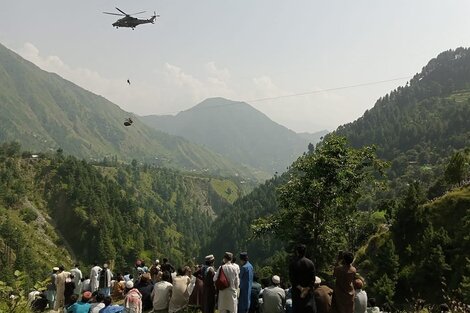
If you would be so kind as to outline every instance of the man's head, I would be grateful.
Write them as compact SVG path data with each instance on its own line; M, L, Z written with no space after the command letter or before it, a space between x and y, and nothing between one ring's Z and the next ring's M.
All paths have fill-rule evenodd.
M316 288L320 286L321 284L321 278L317 276L315 276L314 287Z
M158 282L162 281L163 277L163 272L161 271L159 271L156 276L156 281Z
M233 258L233 254L230 252L225 252L223 257L223 261L224 263L231 262Z
M364 281L363 283L362 279L358 278L356 278L353 283L354 287L354 289L358 289L359 290L363 288Z
M168 258L163 258L162 262L163 260L163 264L169 263L167 262L169 261Z
M170 281L171 277L171 275L169 271L164 271L162 274L162 280L165 281Z
M211 255L207 255L205 258L205 264L209 266L214 264L214 261L215 259L213 254L209 254Z
M248 261L248 256L247 252L242 252L242 254L241 252L239 256L240 258L241 264L243 264L243 265L247 263Z
M343 253L343 260L344 264L348 265L352 264L353 260L354 260L354 256L353 256L352 252L347 251Z
M304 257L306 253L306 245L302 244L297 244L295 248L296 255L300 257Z
M111 296L107 296L105 297L103 303L104 301L105 307L106 307L110 305L111 305L112 301L112 300Z
M278 286L280 283L280 277L278 275L274 275L272 278L272 283L276 286Z
M88 302L92 297L92 293L89 291L84 291L86 292L83 292L82 296L82 300L80 301L84 302Z
M105 297L103 293L98 293L95 297L95 302L99 303L103 302Z

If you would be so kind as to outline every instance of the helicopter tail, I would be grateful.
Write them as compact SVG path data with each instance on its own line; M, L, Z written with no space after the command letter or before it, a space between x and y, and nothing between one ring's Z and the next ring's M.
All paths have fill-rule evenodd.
M154 10L154 14L149 20L153 25L157 16L158 18L159 16L159 14L158 16Z

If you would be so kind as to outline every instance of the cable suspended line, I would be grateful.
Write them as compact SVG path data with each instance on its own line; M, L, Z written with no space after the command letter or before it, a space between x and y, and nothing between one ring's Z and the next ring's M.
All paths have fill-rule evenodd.
M265 101L293 97L300 96L309 95L331 91L354 88L379 84L401 80L406 79L412 78L414 76L410 75L406 76L384 80L370 82L343 86L317 90L291 94L277 96L260 98L249 100L244 100L236 101L232 103L223 104L208 106L204 107L204 109L216 108L226 106L236 105L240 102L244 102L248 103ZM158 115L162 115L177 114L186 110L181 111L177 111L171 112L161 113Z
M247 102L257 102L261 101L274 100L284 98L299 96L308 95L325 92L353 88L380 84L388 82L396 81L406 79L413 77L414 76L406 76L402 77L396 78L391 79L371 82L352 85L323 89L292 94L282 95L278 96L261 98L244 101Z

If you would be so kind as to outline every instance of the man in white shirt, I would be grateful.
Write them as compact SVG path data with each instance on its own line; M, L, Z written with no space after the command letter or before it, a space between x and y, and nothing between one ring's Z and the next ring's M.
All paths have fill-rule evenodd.
M74 268L70 270L71 275L73 275L73 280L75 284L74 294L77 295L81 295L82 293L82 278L83 278L81 270L79 268L79 264L77 263Z
M93 292L98 290L99 286L99 275L101 270L102 270L100 266L99 267L97 262L94 262L93 265L94 265L91 270L90 275L90 291Z
M173 285L167 281L170 279L170 273L166 271L164 272L159 271L156 277L157 282L155 283L154 288L151 294L153 305L153 312L158 313L168 313L169 304L172 292Z
M366 313L367 309L367 301L368 303L367 295L366 291L362 290L363 286L363 282L360 278L356 278L353 283L355 291L354 306L354 313Z
M223 271L229 283L229 287L219 291L218 298L218 311L221 313L237 313L237 304L238 306L237 292L240 282L239 276L240 272L239 267L232 264L233 254L229 252L225 252L223 259L224 264L218 269L214 276L214 282L216 282L220 274L220 271L224 270Z

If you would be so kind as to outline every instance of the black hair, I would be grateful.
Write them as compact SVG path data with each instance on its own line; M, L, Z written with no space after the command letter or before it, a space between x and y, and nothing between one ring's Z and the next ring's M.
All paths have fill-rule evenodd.
M105 298L104 294L102 293L97 293L95 297L96 302L100 303L103 302L103 301Z
M170 272L166 271L165 270L162 274L162 280L165 281L169 281L171 279L171 275Z
M352 252L351 252L348 251L343 253L343 261L346 262L344 263L349 265L352 264L353 260L354 260L354 256L353 256Z
M450 311L449 306L445 303L441 304L440 305L440 312L448 312Z
M70 296L70 303L72 304L76 302L77 302L78 298L78 296L74 294Z
M377 306L376 305L376 299L374 298L369 298L368 300L371 307Z
M77 269L79 267L79 263L76 263L75 266Z
M164 263L168 262L168 258L163 258L162 262L163 260L163 264Z
M297 244L295 248L296 253L300 256L303 257L305 256L306 252L306 245L302 244Z
M112 301L112 300L111 296L107 296L104 298L104 302L105 306L107 306L111 305Z

